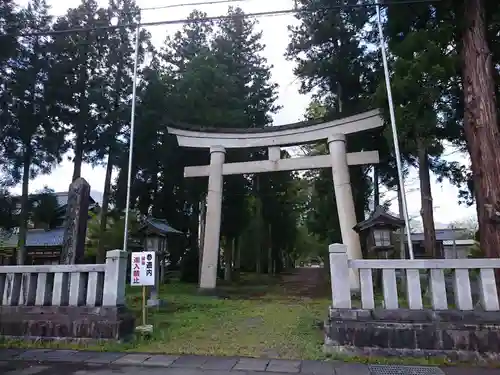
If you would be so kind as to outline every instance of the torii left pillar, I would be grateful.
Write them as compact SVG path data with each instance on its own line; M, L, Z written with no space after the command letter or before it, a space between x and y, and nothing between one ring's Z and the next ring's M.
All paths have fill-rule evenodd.
M210 148L210 164L207 199L207 204L203 250L200 280L199 286L201 290L213 290L216 286L218 259L220 242L221 212L222 206L223 178L223 166L225 158L225 148L220 146L215 146Z
M333 181L337 208L343 244L347 246L347 254L349 259L361 259L362 255L359 235L354 229L356 222L355 208L349 173L346 149L346 137L342 134L337 134L329 137L328 140L329 151L331 156ZM359 274L357 270L350 268L350 284L352 290L358 291L360 288Z

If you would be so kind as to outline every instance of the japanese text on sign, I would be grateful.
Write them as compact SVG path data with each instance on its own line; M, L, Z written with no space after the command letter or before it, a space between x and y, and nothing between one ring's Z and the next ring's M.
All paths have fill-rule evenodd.
M151 286L155 284L154 270L155 270L155 252L133 252L131 258L131 286Z

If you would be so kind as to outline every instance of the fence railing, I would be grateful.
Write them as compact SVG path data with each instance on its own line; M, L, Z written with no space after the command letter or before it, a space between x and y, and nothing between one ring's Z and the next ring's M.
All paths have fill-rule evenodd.
M380 273L383 308L388 309L400 309L400 299L404 298L408 308L412 310L422 310L427 307L436 310L449 310L451 302L456 309L466 311L475 309L477 305L485 311L500 311L495 275L495 269L500 268L500 259L436 259L414 260L349 260L347 256L347 247L342 244L331 244L329 248L333 308L352 308L353 304L349 282L349 275L350 269L355 269L359 272L361 305L361 309L374 309L376 305L376 294L374 288L374 278L376 273ZM400 284L404 289L405 296L399 296L397 270L401 270L404 278ZM471 283L471 270L477 270L473 276L478 280ZM477 286L477 293L473 293L471 285ZM478 294L478 303L474 303L474 294ZM428 306L424 304L424 297L429 299ZM454 299L449 302L451 291ZM427 288L422 288L423 284L427 284Z
M0 306L90 306L119 306L125 303L125 293L127 262L127 252L120 250L107 251L106 264L82 265L53 265L31 266L0 266Z

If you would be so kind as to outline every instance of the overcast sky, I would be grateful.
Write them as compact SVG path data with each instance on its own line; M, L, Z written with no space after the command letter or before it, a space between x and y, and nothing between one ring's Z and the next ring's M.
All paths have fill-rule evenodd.
M299 84L293 74L293 63L286 61L283 55L288 43L288 31L287 26L297 22L292 15L275 16L259 18L259 27L263 32L263 42L266 46L264 53L269 63L273 65L272 76L273 81L279 84L279 96L278 103L283 107L274 117L274 124L280 125L301 120L310 98L298 93ZM440 183L434 182L432 188L436 222L446 224L459 219L469 217L475 214L475 208L460 206L457 201L457 189L446 182ZM73 166L72 162L66 160L49 175L40 176L30 182L30 191L35 191L45 186L52 188L57 191L66 191L71 181ZM246 0L233 4L239 6L248 13L288 9L293 8L294 0ZM184 7L161 10L147 11L143 12L142 18L143 22L183 19L192 11L194 7ZM82 175L90 184L95 198L100 200L103 188L105 175L104 168L99 167L93 168L89 165L83 165L82 170ZM413 170L407 183L407 197L410 216L419 218L420 200L418 190L418 180ZM153 42L157 47L162 44L167 34L174 34L182 25L151 26L147 29L152 35ZM48 0L48 4L52 7L52 15L63 15L68 8L79 6L80 0ZM142 8L190 2L194 0L136 0L137 4ZM195 7L206 12L210 17L225 14L227 10L227 4L207 5ZM461 161L466 160L465 156L449 149L447 159ZM392 193L386 193L383 198L392 200L392 210L397 212L397 201ZM18 4L25 5L29 0L17 0ZM107 0L98 0L103 5L107 4ZM20 193L20 185L14 191Z

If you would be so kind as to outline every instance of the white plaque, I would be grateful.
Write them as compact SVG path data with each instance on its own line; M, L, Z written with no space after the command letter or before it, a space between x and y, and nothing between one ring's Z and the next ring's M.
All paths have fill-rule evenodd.
M145 252L133 252L131 258L131 286L151 286L155 285L155 251L147 251Z

